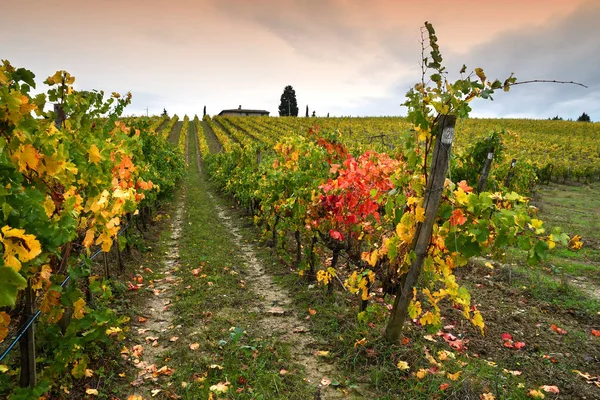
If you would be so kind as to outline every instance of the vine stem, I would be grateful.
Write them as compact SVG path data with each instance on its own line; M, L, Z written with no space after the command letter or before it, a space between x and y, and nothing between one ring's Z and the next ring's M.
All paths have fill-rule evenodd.
M549 80L539 79L533 79L535 80L519 81L505 86L513 86L522 84L539 83L551 83L564 84L568 84L577 85L586 88L588 88L588 86L578 82L572 81Z

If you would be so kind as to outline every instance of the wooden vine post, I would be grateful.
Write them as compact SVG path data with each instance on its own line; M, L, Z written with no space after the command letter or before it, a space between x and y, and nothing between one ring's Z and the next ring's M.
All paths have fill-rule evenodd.
M491 168L492 161L493 161L494 150L493 147L489 153L488 151L487 157L484 163L478 183L477 189L478 193L482 193L484 191Z
M36 384L36 366L35 343L34 323L31 323L23 335L19 340L20 354L20 380L19 382L21 387L34 387ZM33 316L34 312L33 308L34 304L35 296L34 292L31 286L31 280L28 280L27 288L25 290L25 300L23 317L26 322Z
M517 160L516 158L513 158L511 162L510 167L505 180L504 182L504 186L507 188L509 188L509 186L514 175L514 170Z
M429 246L433 228L441 198L448 169L451 148L453 140L456 121L456 115L442 115L439 120L437 126L438 133L436 139L429 177L424 195L423 206L425 210L425 220L417 225L412 247L416 256L410 268L398 290L386 331L386 340L391 343L395 343L399 340L402 328L408 314L408 307L413 294L413 289L417 284Z

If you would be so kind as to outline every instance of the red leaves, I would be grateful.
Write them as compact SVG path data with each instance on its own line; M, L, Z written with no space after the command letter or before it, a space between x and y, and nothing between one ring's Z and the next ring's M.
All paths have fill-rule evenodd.
M330 179L320 187L322 193L315 207L317 217L313 223L317 226L324 226L330 229L330 237L343 242L345 229L359 225L360 231L368 233L373 230L373 223L380 221L379 209L382 195L390 191L394 187L391 177L400 165L400 161L393 159L386 154L369 151L357 159L348 155L341 165L332 164L330 172L337 175L334 179Z
M329 235L334 239L340 241L344 241L344 236L341 232L333 230L330 230Z
M557 333L563 335L567 334L567 331L559 327L554 324L552 324L551 327L552 330Z
M504 346L508 348L513 348L518 350L526 346L525 342L523 342L513 341L513 338L511 334L507 333L503 333L502 335L502 339L504 342Z
M600 337L600 330L598 330L592 329L591 332L592 335L598 337Z
M464 350L465 350L465 344L469 340L465 341L457 338L457 337L450 333L444 333L440 331L437 335L440 336L454 349L460 352Z
M458 183L458 187L460 188L466 193L472 192L473 188L469 186L468 185L466 181L467 180L462 180L462 181Z
M449 220L451 225L454 226L459 225L463 225L467 220L467 219L464 215L463 211L460 209L455 209L452 213L452 215Z

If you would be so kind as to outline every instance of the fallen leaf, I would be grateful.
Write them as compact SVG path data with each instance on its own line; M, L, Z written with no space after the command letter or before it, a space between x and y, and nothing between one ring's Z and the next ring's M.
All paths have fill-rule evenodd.
M331 384L331 380L327 378L323 377L325 378L322 378L320 382L321 386L324 386L325 387L330 385Z
M450 385L447 383L442 383L439 388L440 388L441 391L443 391L447 389Z
M479 396L480 400L495 400L495 396L491 393L487 392L485 393L483 393Z
M331 351L316 351L315 354L316 356L327 357L329 356L330 352Z
M447 373L447 378L453 381L457 381L458 380L460 375L462 371L459 371L453 374Z
M559 394L560 392L560 391L558 387L554 385L544 385L540 387L543 391L548 392L546 393Z
M503 333L502 336L502 340L505 341L512 341L513 339L511 334L507 333Z
M514 344L514 348L516 349L520 349L526 346L527 345L523 342L515 342Z
M545 395L540 391L532 389L531 389L527 392L527 396L535 398L539 398L541 399L545 398Z
M143 400L143 397L139 395L137 395L133 394L135 395L131 395L126 399L129 400Z
M199 343L195 342L197 343L193 343L189 345L189 348L194 351L198 350L199 348Z
M91 389L91 388L86 390L86 394L96 396L98 396L99 393L97 389Z
M410 369L410 367L408 363L404 361L400 361L397 363L397 367L402 371L404 371Z
M289 372L286 369L282 368L281 370L280 368L279 374L281 375L285 375Z
M514 376L518 376L522 375L522 371L514 370L512 370L504 369L503 372L510 374Z
M220 365L216 364L212 364L211 366L210 364L210 369L217 369L221 370L224 368Z
M591 332L592 335L598 337L600 337L600 330L598 330L592 329Z
M431 342L437 342L433 337L432 335L427 335L423 336L425 340L427 340Z
M153 389L155 390L151 390L151 394L153 398L154 397L163 390L161 389Z
M172 336L169 340L171 342L175 342L180 338L176 336Z
M552 324L551 327L552 330L557 333L560 334L564 335L567 334L567 331L559 327L554 324Z
M148 321L148 318L141 316L140 317L139 315L138 320L140 323L144 323Z
M219 383L210 387L209 390L216 393L225 393L228 391L229 383L230 382L224 382L226 383L220 382Z
M427 370L426 370L422 368L416 374L417 378L420 380L424 378L427 374Z
M318 312L317 311L311 308L309 308L309 311L310 315L314 315Z
M354 348L358 348L356 347L361 346L365 344L366 344L367 341L366 338L362 338L362 339L356 341L354 345Z

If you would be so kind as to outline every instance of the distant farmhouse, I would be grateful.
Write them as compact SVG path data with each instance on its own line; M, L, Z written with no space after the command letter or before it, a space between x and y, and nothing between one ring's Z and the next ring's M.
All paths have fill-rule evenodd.
M217 115L222 116L269 116L269 112L265 110L259 110L243 109L241 105L236 109L231 109L223 110Z

